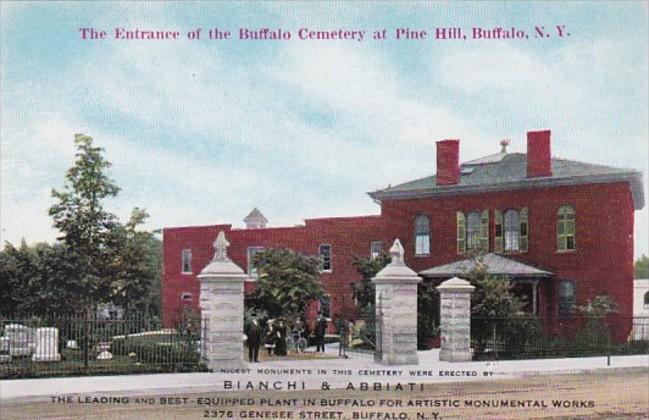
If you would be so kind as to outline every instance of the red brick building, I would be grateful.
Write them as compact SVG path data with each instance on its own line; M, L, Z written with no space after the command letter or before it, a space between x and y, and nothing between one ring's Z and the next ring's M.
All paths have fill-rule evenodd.
M267 228L264 216L256 208L245 220L247 229L238 229L229 224L164 229L163 313L166 324L187 305L199 308L199 284L196 276L209 262L213 253L212 242L220 230L224 230L231 245L227 252L233 261L254 277L249 258L258 250L273 247L287 247L304 254L319 255L323 262L321 281L330 299L322 303L331 315L340 314L350 317L355 313L351 284L361 280L351 262L352 256L367 257L389 247L396 237L400 239L406 251L406 263L423 277L440 280L467 270L468 255L474 251L486 252L485 261L493 273L507 275L527 301L527 310L540 316L559 319L571 313L575 307L600 294L607 294L617 303L621 315L632 316L633 282L633 233L634 211L644 207L641 172L555 158L551 157L550 130L527 132L527 154L506 152L506 142L501 152L460 164L458 139L437 142L437 174L369 193L381 207L381 215L309 219L303 226ZM619 331L620 338L629 332Z

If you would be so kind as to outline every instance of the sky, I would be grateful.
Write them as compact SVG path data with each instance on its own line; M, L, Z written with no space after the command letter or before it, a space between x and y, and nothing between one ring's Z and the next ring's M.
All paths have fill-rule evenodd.
M380 208L365 193L435 173L435 140L459 137L462 162L499 151L501 138L511 138L510 152L526 152L526 131L551 128L553 156L643 171L646 198L649 168L649 29L647 2L589 2L345 3L107 2L1 2L0 52L0 241L52 241L58 236L46 211L53 202L50 190L63 187L65 171L74 163L74 133L90 134L112 164L109 174L121 188L119 195L104 204L124 222L135 205L150 212L147 228L228 223L243 228L242 220L255 205L269 220L269 226L291 226L316 217L379 214ZM530 39L452 40L395 40L396 28L433 31L439 27L459 27L470 35L472 28L515 28L529 34ZM299 28L318 30L366 30L365 40L311 41L297 39ZM113 37L114 28L180 31L180 40L118 40ZM649 254L649 214L646 208L635 212L635 254ZM291 31L291 41L238 39L239 28ZM108 32L105 40L82 40L79 30L85 26ZM208 29L231 30L233 40L208 40ZM553 36L534 38L534 26L544 26ZM201 27L201 39L189 40L185 34ZM372 33L385 29L389 39L372 40ZM555 26L562 25L570 36L556 37Z

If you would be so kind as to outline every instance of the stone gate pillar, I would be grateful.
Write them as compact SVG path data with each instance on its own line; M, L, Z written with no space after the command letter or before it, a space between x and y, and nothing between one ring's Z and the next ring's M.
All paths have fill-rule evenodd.
M470 328L471 312L470 297L475 288L467 281L455 277L442 283L437 289L440 293L441 348L439 356L439 360L452 362L471 361L472 357L470 346Z
M244 293L244 281L248 278L243 270L231 261L227 256L227 248L230 244L225 237L224 231L220 231L213 245L215 250L214 258L201 272L198 276L200 283L200 297L202 337L201 342L201 360L212 370L223 368L239 368L243 366L243 355Z
M391 263L382 269L372 280L375 285L376 329L376 342L375 361L385 365L418 364L417 349L417 284L422 280L415 272L405 265L404 258L404 249L397 238L390 249Z

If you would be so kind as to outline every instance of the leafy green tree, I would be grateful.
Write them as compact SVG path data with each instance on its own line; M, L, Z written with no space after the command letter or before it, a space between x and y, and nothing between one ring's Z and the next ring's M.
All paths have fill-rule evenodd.
M473 269L466 274L466 278L471 282L475 289L471 296L471 313L473 318L506 318L520 316L524 315L523 308L524 302L513 293L512 289L512 285L507 277L491 275L488 272L488 266L484 263L482 256L478 255L474 257L475 264Z
M618 312L616 303L612 301L610 297L606 295L599 295L588 301L587 300L586 304L579 306L579 310L581 314L587 317L604 317Z
M16 314L19 306L27 294L25 283L25 264L31 264L30 260L26 259L23 250L27 248L26 242L22 241L21 248L17 249L10 243L6 242L4 247L0 254L0 289L3 293L0 293L0 315L10 317Z
M425 279L418 284L417 293L417 327L418 349L428 349L426 339L439 336L439 293L436 289L436 283Z
M68 251L68 258L75 268L75 272L68 285L76 297L75 301L78 308L88 310L98 303L107 300L111 291L111 282L107 280L104 271L107 242L116 224L116 217L103 208L102 200L116 195L120 188L105 174L112 164L102 157L103 148L93 146L93 139L86 135L76 133L74 141L77 150L75 163L67 172L63 189L59 191L52 189L52 196L57 202L49 208L49 213L53 218L55 227L63 234L60 238Z
M138 229L149 216L145 210L135 207L132 212L129 221L124 225L116 224L110 233L106 251L109 263L107 269L107 273L110 277L112 286L111 301L117 305L123 308L126 316L136 313L141 314L159 314L159 284L161 277L161 241L156 238L153 233Z
M642 278L644 279L649 278L649 257L643 254L635 263L635 278L638 279Z
M360 282L354 283L352 287L352 293L357 303L357 307L363 311L370 307L373 313L375 302L375 287L371 279L382 269L391 262L391 258L389 254L382 252L375 258L366 258L352 257L352 264L356 269L362 278Z
M584 324L575 335L574 346L578 351L599 351L607 348L612 344L611 335L611 327L606 319L607 316L618 312L616 303L607 295L598 295L578 308L580 313L586 318Z
M359 337L367 347L375 347L376 325L375 286L372 280L383 268L391 262L391 258L389 254L382 252L375 258L364 258L352 257L352 263L356 268L357 272L361 275L361 281L353 284L352 289L360 317L364 321L364 325L359 331Z
M270 248L255 254L254 262L258 275L255 290L247 300L249 305L267 313L272 318L283 316L290 323L303 316L307 304L312 300L322 298L323 290L319 281L320 267L320 260L315 257L299 254L289 249L280 248L274 249Z
M74 300L66 285L69 281L74 268L69 262L67 252L62 244L50 245L42 242L29 247L23 240L20 247L16 248L10 243L5 244L5 248L0 253L0 282L3 292L0 302L0 313L4 316L14 316L23 317L27 315L46 315L51 312L64 313L72 313L75 307L71 304Z
M524 302L513 293L510 281L507 277L488 274L488 267L485 263L481 254L477 254L472 257L474 262L473 269L469 271L463 276L471 282L475 289L471 296L471 337L474 343L476 353L481 353L490 340L492 348L496 349L499 343L504 343L504 349L524 348L527 343L538 335L537 323L523 312ZM525 333L529 330L530 334Z

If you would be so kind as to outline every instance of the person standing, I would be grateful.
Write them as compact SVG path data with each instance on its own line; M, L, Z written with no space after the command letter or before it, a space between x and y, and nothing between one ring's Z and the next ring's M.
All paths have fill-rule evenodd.
M321 312L320 312L316 321L315 326L315 332L314 330L316 340L317 352L323 352L324 354L325 348L325 344L324 340L327 327L327 320L323 316Z
M287 328L282 318L280 318L277 325L278 337L275 348L275 354L279 356L287 356L287 340L286 342L287 334Z
M271 356L273 351L275 348L277 340L279 337L279 333L274 326L274 322L271 318L267 321L267 325L265 335L265 341L264 346L267 350L269 356Z
M252 318L247 334L247 343L249 351L249 362L258 362L258 357L259 349L261 342L261 329L259 325L259 321L256 319L256 315L253 314Z

